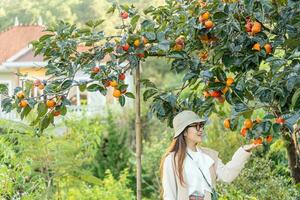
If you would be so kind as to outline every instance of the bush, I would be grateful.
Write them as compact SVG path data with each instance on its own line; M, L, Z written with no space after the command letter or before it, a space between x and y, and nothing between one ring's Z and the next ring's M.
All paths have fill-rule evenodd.
M56 199L77 200L77 199L86 200L135 200L135 194L128 186L129 182L128 177L128 171L126 168L120 175L119 179L115 179L109 169L105 173L104 179L97 185L90 185L83 181L78 184L74 184L74 180L69 177L60 182L61 186L62 191L56 194Z
M274 200L294 200L300 197L300 193L299 192L294 185L290 183L290 178L285 176L281 176L272 172L271 166L274 165L273 161L266 158L255 157L249 161L239 176L232 184L220 183L218 185L218 191L222 194L221 199L226 200L234 199L249 200L255 199Z
M13 199L60 199L65 194L69 194L71 189L75 194L81 199L108 199L133 199L134 195L129 185L130 179L128 178L130 173L126 167L130 165L129 160L130 155L126 135L126 131L122 132L118 131L116 123L114 121L114 116L110 115L108 117L88 118L84 116L80 119L72 119L64 121L63 128L65 131L58 134L55 128L52 132L47 130L44 135L37 137L34 133L29 131L25 132L15 131L8 129L9 126L2 126L0 138L0 198ZM94 171L100 166L103 171ZM19 125L13 123L14 127ZM109 155L105 158L104 154ZM112 169L112 171L106 169Z

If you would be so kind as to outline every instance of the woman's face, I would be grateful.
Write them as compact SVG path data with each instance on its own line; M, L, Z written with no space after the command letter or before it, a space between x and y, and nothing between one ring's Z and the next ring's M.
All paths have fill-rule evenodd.
M201 143L202 139L202 135L204 126L204 123L200 123L202 122L198 123L193 123L189 125L186 129L185 134L184 132L185 139L187 143Z

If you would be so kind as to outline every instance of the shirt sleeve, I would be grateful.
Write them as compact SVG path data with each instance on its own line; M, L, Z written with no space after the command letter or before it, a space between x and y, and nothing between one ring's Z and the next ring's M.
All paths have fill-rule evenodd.
M163 200L175 200L176 198L176 187L175 174L172 162L173 162L172 155L168 155L165 160L164 162L163 169L162 186L163 184Z
M220 158L218 158L217 167L217 172L216 170L217 176L217 180L220 181L227 183L231 183L239 174L252 153L253 152L249 152L245 151L243 147L240 147L234 154L231 160L226 164L224 164Z

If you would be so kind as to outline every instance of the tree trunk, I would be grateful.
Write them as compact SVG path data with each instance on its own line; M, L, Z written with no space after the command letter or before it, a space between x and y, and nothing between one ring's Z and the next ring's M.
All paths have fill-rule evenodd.
M142 143L141 127L141 123L140 104L140 62L139 62L137 67L136 68L136 73L135 86L136 88L135 101L136 119L135 123L136 135L136 168L137 166L136 173L136 187L137 185L136 192L137 200L141 200L142 198L142 187L141 189L142 181L142 171L141 158L142 146L141 141Z
M286 146L288 158L290 171L291 175L293 178L295 182L295 184L300 183L300 169L299 154L297 151L298 148L297 145L296 141L294 141L293 137L292 137L288 134L283 133L286 142Z

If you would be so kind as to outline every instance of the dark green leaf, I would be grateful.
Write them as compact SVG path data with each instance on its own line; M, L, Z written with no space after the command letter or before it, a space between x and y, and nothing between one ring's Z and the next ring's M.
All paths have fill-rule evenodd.
M146 87L148 87L157 88L155 84L148 79L143 79L139 81Z
M275 119L275 116L272 114L269 114L265 115L263 119Z
M126 92L125 95L126 96L129 98L135 99L135 98L134 94L130 92Z
M119 102L122 107L125 105L125 97L123 95L119 97Z
M170 42L167 40L162 40L158 43L157 48L163 51L168 51L170 48Z
M299 106L295 103L299 102L300 94L300 88L298 88L295 92L292 98L291 107L292 108L294 109L296 106Z
M150 89L146 90L143 94L143 100L146 101L151 97L157 93L159 91L156 89Z
M7 112L7 113L11 111L13 107L12 106L12 99L10 98L4 98L1 102L2 110L3 112Z
M227 77L226 79L226 73L219 67L218 67L214 69L214 71L218 79L218 80L223 82L226 81Z
M72 85L73 81L71 80L66 80L62 82L61 87L62 90L66 90L70 88Z
M25 119L23 118L26 117L29 113L31 110L30 106L27 106L24 108L23 109L20 116L21 119Z
M0 84L0 95L3 94L8 95L8 88L6 84Z
M192 72L188 72L187 75L186 73L183 79L183 82L188 81L189 81L193 78L197 76L198 75Z
M243 113L249 110L248 106L242 103L236 103L238 104L234 104L231 108L231 114L232 118L234 118Z
M144 35L148 40L152 41L156 39L156 34L153 32L145 32Z
M45 103L44 102L40 102L40 104L39 102L37 107L38 115L39 117L44 116L47 112L48 109Z
M92 92L98 91L101 86L98 84L92 84L87 87L87 91Z

